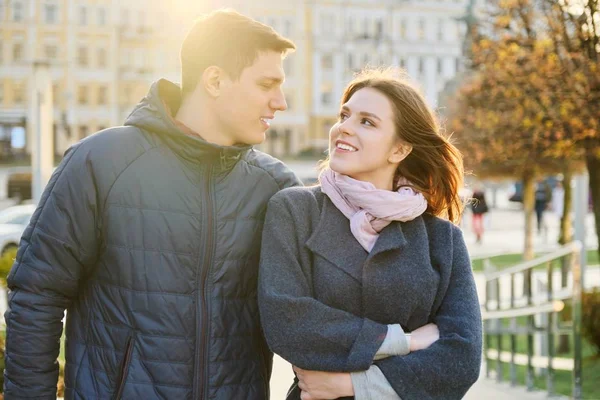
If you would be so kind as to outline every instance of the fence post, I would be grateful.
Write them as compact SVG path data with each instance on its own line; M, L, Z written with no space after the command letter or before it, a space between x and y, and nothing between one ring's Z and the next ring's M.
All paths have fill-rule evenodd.
M582 347L581 336L582 314L582 272L579 254L579 249L575 249L573 253L569 255L573 279L572 315L573 333L573 355L574 359L573 376L573 398L576 400L582 399Z
M546 373L547 381L547 391L550 398L554 393L554 380L553 359L555 351L554 334L554 327L553 323L555 316L555 312L552 311L547 314L547 332L546 330L547 340L548 364ZM547 302L553 302L553 274L552 263L551 261L546 264L547 272Z

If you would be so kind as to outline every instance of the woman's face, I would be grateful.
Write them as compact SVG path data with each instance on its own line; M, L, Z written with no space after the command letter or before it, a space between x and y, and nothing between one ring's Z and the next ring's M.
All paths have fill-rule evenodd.
M330 168L334 171L358 180L370 182L378 188L392 190L394 174L400 162L410 153L411 147L407 145L402 145L395 131L394 115L391 102L384 94L373 88L362 88L355 92L347 102L341 108L338 121L330 130L329 143Z

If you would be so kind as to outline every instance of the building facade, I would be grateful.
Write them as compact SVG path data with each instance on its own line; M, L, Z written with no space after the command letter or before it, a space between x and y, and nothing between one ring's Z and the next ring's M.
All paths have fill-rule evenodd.
M354 73L365 66L383 66L390 65L404 68L413 82L420 88L431 106L436 107L438 103L438 96L450 79L455 76L461 65L464 27L459 18L465 13L466 0L452 0L424 1L408 0L404 1L384 0L373 2L366 0L329 0L316 2L311 8L310 16L312 51L312 62L310 132L311 144L317 148L327 147L327 134L337 117L341 95L346 84L351 80Z
M284 61L286 77L284 89L289 110L278 114L268 133L268 140L260 148L278 157L292 156L307 151L319 154L326 148L328 131L336 120L342 91L355 72L366 65L393 65L403 67L422 90L432 107L437 105L439 93L460 68L464 27L459 18L464 15L467 0L380 0L376 2L365 0L283 0L278 2L214 1L106 0L0 0L0 138L6 148L24 146L23 151L28 152L30 141L18 139L27 116L28 88L33 61L46 60L51 64L55 104L55 153L60 154L74 142L105 127L121 124L132 108L145 94L150 83L161 76L179 81L179 46L194 17L211 9L229 6L270 25L297 44L297 50Z
M0 135L6 145L10 141L14 148L24 145L23 152L30 152L31 140L21 139L26 122L33 63L42 61L49 64L53 85L55 132L55 154L62 154L70 145L92 133L107 127L120 124L136 102L145 95L149 82L171 70L176 70L178 61L169 50L167 36L155 28L163 21L164 9L160 1L129 0L123 3L113 0L0 0Z

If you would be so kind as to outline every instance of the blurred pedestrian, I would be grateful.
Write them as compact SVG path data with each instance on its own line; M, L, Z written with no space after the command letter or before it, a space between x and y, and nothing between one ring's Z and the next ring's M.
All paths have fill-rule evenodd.
M470 205L472 212L472 227L474 232L476 236L476 242L481 243L483 239L484 229L484 216L489 210L485 197L484 189L476 189L473 193L472 197L472 201Z
M551 189L548 184L544 181L539 181L536 188L535 195L535 208L537 223L537 228L538 234L542 234L542 230L545 226L544 223L544 213L548 207L552 198Z

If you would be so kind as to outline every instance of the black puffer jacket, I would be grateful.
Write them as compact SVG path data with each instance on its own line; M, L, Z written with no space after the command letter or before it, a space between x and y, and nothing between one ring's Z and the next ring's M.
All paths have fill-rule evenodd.
M7 331L5 390L7 400L21 398L56 399L57 360L63 313L67 308L65 385L67 399L267 399L272 359L260 329L256 296L257 273L263 220L268 199L282 188L301 184L293 173L278 160L248 147L220 147L182 133L168 116L162 98L170 99L176 109L178 87L166 81L159 81L131 114L124 127L112 128L92 136L72 147L50 180L30 224L23 236L17 258L9 277L9 310L6 315Z

